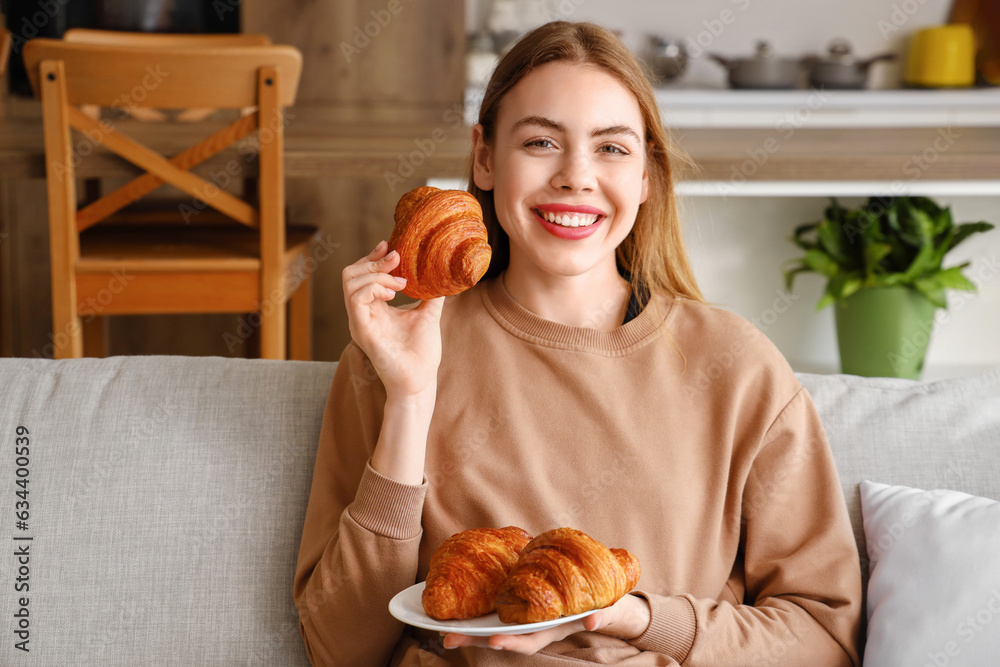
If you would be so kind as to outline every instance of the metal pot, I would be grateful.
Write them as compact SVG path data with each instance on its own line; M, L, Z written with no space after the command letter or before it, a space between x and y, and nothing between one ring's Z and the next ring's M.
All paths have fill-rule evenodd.
M836 39L831 41L828 47L828 56L824 58L810 56L804 59L809 69L809 81L811 86L828 89L862 89L867 86L868 70L873 63L881 61L894 61L898 55L890 52L880 54L864 60L857 60L852 53L850 43L844 39Z
M759 39L756 44L756 50L754 56L747 58L728 58L710 52L709 57L728 69L728 82L732 88L755 89L790 89L799 87L800 69L803 63L801 59L785 58L774 55L768 42Z
M648 40L646 57L654 83L662 83L674 80L684 74L688 61L688 54L683 42L655 35L651 35Z

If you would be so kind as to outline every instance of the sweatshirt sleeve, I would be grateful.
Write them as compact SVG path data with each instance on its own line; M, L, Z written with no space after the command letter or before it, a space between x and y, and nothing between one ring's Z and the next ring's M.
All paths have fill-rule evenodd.
M386 610L392 596L415 582L418 563L418 548L422 534L421 517L427 483L415 486L399 483L376 472L369 464L381 428L385 398L384 387L364 353L352 342L345 350L336 369L324 415L295 574L293 594L308 657L313 665L374 665L387 663L405 627Z
M747 476L742 505L743 528L738 559L742 558L745 581L744 605L685 595L664 596L642 591L634 592L648 601L652 620L644 633L630 642L638 648L666 654L687 667L742 665L806 665L816 667L860 665L858 649L861 607L860 564L847 509L827 439L814 404L806 389L801 387L768 429Z

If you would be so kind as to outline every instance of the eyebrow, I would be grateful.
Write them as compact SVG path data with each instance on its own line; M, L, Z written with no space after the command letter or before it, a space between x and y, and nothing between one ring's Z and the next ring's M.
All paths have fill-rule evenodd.
M527 116L517 121L512 128L512 132L526 126L537 126L551 129L555 131L565 133L566 129L564 125L546 117L542 116L533 115ZM642 143L640 137L633 129L626 125L615 125L594 130L591 134L592 137L596 137L612 135L627 135L633 137L638 143Z

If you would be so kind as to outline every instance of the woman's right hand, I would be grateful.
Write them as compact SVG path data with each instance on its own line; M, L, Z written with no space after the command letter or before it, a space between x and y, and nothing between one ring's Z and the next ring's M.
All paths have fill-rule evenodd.
M395 292L405 287L405 280L388 274L399 264L398 252L387 254L388 243L382 240L370 254L345 268L342 273L345 300L351 336L372 362L386 389L387 397L405 398L418 396L436 389L437 372L441 359L441 342L440 319L445 297L423 300L417 307L405 310L392 307L386 302L395 297Z

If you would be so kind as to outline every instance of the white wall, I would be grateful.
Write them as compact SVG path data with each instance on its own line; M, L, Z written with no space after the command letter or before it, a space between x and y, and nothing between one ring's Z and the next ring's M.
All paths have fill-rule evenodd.
M774 302L785 308L782 263L800 254L788 238L797 223L818 219L829 200L818 198L729 198L689 197L681 203L689 251L705 298L757 322L797 370L835 373L839 367L832 307L816 313L815 308L824 284L819 276L799 275L786 311L778 314ZM622 39L637 52L647 34L656 33L691 41L705 50L733 56L750 55L758 38L768 39L778 53L796 57L810 51L822 52L831 38L843 36L852 42L856 54L863 57L889 50L904 56L907 39L915 28L945 22L951 0L843 0L838 3L797 0L541 0L553 17L595 22L621 32ZM979 293L949 292L950 311L939 311L923 377L930 380L973 372L982 365L1000 365L1000 233L1000 229L973 236L946 258L945 267L972 260L965 274L980 286ZM936 197L940 203L951 205L956 222L984 220L1000 225L1000 198L967 197L953 198ZM725 71L702 55L693 59L683 80L685 85L725 87ZM899 63L874 68L873 87L898 88ZM467 25L470 31L480 27L488 0L468 0ZM857 203L862 200L844 198L844 203Z
M786 294L781 270L784 263L801 255L801 251L788 240L795 225L819 219L829 200L816 198L732 198L688 197L681 202L686 242L698 281L706 299L752 320L771 338L796 370L815 372L838 372L839 363L832 306L818 312L814 309L823 291L826 279L810 274L798 274L791 294ZM945 267L971 262L963 273L980 287L976 293L948 291L949 311L939 310L925 366L924 379L930 380L965 374L984 364L1000 365L1000 200L993 198L934 198L943 205L950 205L956 223L986 220L999 225L997 230L972 236L946 257ZM843 204L861 204L862 198L841 198Z

